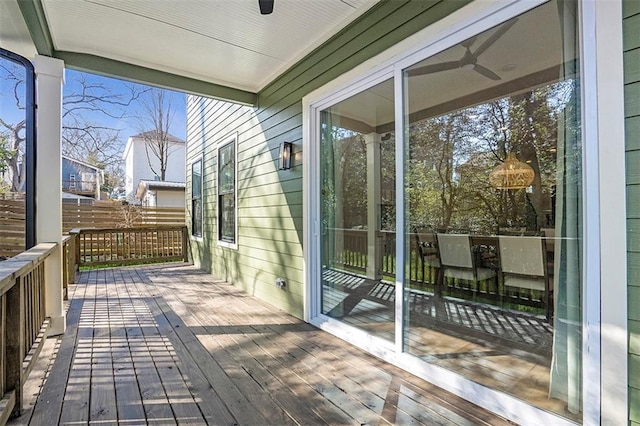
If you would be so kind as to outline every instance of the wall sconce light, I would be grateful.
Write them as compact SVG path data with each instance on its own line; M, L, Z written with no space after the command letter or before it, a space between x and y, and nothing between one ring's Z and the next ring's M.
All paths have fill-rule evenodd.
M284 142L280 143L279 158L279 170L287 170L291 168L293 149L293 142Z

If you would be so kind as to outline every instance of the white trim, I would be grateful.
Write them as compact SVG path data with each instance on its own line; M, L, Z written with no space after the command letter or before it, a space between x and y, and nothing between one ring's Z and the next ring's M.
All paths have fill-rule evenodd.
M586 0L581 2L583 97L583 128L585 143L584 181L586 189L598 187L599 191L585 191L585 249L584 258L585 278L585 302L583 307L584 329L587 335L583 349L583 367L584 381L590 384L584 391L584 424L626 424L628 420L628 371L627 286L625 154L622 23L622 6L620 1L606 1Z
M223 138L216 143L216 226L216 236L217 246L237 250L238 248L238 133L237 132ZM220 151L221 147L225 147L233 143L234 149L234 213L235 217L234 224L235 227L234 232L235 241L233 243L221 240L219 235L220 221L219 190L219 186L220 178L219 174L220 166Z
M398 214L399 212L406 213L404 208L398 210L397 206L405 206L405 193L404 188L405 168L405 145L406 147L404 124L404 106L401 100L406 99L404 92L404 84L401 67L396 66L394 72L395 139L396 175L395 189L396 194L396 268L395 287L396 291L395 298L395 345L397 353L402 353L404 349L404 315L405 299L404 295L405 287L405 266L406 228L405 214Z

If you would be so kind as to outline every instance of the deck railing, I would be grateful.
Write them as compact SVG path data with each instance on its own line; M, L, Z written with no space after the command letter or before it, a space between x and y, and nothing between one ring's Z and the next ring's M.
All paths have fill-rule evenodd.
M444 280L441 288L436 289L438 274L438 270L433 264L423 263L423 259L418 250L418 243L425 243L433 240L433 235L418 233L412 233L406 236L409 249L406 259L407 263L405 274L408 283L417 288L429 291L441 291L465 299L475 299L479 297L485 300L497 303L508 303L519 306L528 306L541 309L544 305L543 295L539 291L525 289L508 291L498 282L484 282L471 285L468 281L449 279ZM333 254L332 259L327 259L328 264L352 272L362 274L367 271L368 261L367 230L353 229L333 229L336 239L341 239L335 246L335 251L329 248L330 240L325 238L325 252ZM392 281L396 273L396 234L392 231L376 231L377 252L379 257L378 264L377 276ZM475 247L479 262L482 255L482 247ZM500 265L492 265L496 270Z
M62 237L62 255L63 263L62 267L63 277L63 285L64 299L68 299L68 285L75 283L75 274L78 268L78 261L76 257L76 236L67 235Z
M41 349L49 322L45 315L45 280L44 263L56 246L55 242L39 245L8 260L0 262L0 398L0 424L5 424L11 415L20 411L22 407L22 388Z
M171 261L188 261L188 252L187 247L188 239L186 226L155 226L151 227L83 229L75 229L70 232L75 250L75 260L78 266L123 265L134 263L149 263Z

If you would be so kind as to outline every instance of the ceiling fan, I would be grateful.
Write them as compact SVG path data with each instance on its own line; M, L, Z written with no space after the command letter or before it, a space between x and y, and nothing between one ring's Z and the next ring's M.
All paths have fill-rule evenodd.
M407 71L408 76L416 76L434 73L459 68L467 70L473 70L486 77L492 80L501 80L501 77L489 69L477 63L478 57L490 47L512 27L517 21L517 17L504 23L472 53L471 48L477 37L473 37L459 44L466 49L463 56L460 60L438 63L415 68Z
M274 0L258 0L260 11L261 14L264 15L271 14L273 11L274 4Z

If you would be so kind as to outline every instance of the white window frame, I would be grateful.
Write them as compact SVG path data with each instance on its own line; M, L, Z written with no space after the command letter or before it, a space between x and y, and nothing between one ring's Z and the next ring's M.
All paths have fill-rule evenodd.
M217 245L221 247L237 250L238 248L238 166L238 134L235 133L222 139L216 144L216 225ZM233 243L221 240L219 232L220 226L220 214L221 214L219 202L219 176L220 164L219 166L220 152L221 148L228 146L230 144L234 144L234 214L235 218L234 223L235 228L234 230L235 240Z
M191 209L193 209L193 165L200 161L201 163L201 207L202 229L201 235L195 235L193 232L193 218L190 225L192 225L190 235L191 240L200 242L204 241L204 222L205 224L204 215L204 199L205 195L204 186L204 159L202 155L200 155L192 160L189 167L191 183L191 195L189 200L190 202ZM192 213L193 216L193 210Z
M579 12L582 84L584 230L583 267L583 424L624 424L628 422L627 331L626 222L624 143L624 124L622 48L622 14L620 1L604 2L585 0L580 3ZM321 314L320 307L320 267L319 262L321 226L319 202L320 178L318 165L320 154L317 138L320 111L375 84L376 77L394 70L396 104L400 105L402 89L402 69L541 4L547 0L477 0L417 33L316 90L303 98L303 149L308 160L303 163L303 233L306 244L304 252L304 316L305 320L429 381L521 424L575 424L569 420L534 407L519 399L477 384L453 372L424 362L402 351L403 297L396 297L396 341L393 348L387 342ZM403 176L403 113L396 108L397 174ZM402 179L397 179L397 203L402 207L404 195ZM403 232L397 232L397 254L402 255L405 237ZM404 214L398 214L396 229L404 229ZM400 273L396 278L397 291L402 294L403 278Z
M70 174L69 177L69 188L71 189L75 189L76 187L76 175L74 174Z

